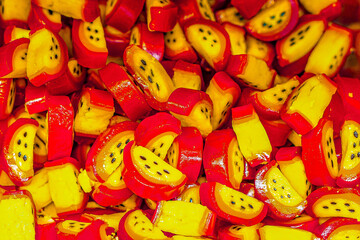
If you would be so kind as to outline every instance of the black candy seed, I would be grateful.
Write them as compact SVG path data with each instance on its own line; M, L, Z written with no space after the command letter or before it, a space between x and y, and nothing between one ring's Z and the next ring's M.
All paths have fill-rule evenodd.
M233 201L230 202L232 203L230 204L235 205L235 202Z
M164 169L163 171L168 174L170 174L168 170Z
M324 209L328 209L330 207L326 206L323 206Z
M25 161L27 160L27 156L25 154L23 157L24 162Z
M353 133L355 138L358 138L358 132L357 131L353 131L355 132Z
M339 212L342 210L338 209L334 209Z
M27 132L26 132L22 135L25 137L27 137Z
M121 141L117 146L118 149L122 144Z
M273 182L276 183L276 181L277 180L273 179Z
M253 209L253 206L250 204L247 205L252 209Z
M150 166L149 165L145 165L145 169L146 168L150 169Z
M142 156L139 157L143 160L146 160L146 157Z
M352 161L355 157L355 155L353 154L351 154L351 159Z
M18 146L19 145L21 144L21 140L19 139L17 142Z
M146 66L147 64L145 60L141 59L141 63Z
M111 161L111 163L114 163L116 160L116 158L113 158Z
M21 152L18 152L18 157L21 157Z

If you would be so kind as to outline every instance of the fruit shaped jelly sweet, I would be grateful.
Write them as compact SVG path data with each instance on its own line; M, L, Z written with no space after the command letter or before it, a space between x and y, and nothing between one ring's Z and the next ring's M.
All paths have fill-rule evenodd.
M231 47L231 54L234 55L244 54L246 53L246 49L245 34L246 34L245 30L241 27L231 23L227 22L226 22L222 24L222 25L228 34L229 36Z
M32 119L19 119L10 125L2 137L1 146L2 151L0 158L0 163L2 168L10 178L17 186L26 185L30 183L30 179L34 176L33 163L33 151L35 135L38 127L38 123Z
M360 161L359 156L360 158L359 142L358 137L359 139L360 126L358 122L352 119L346 119L343 124L341 130L341 136L342 156L340 168L337 181L336 182L338 186L345 187L355 187L360 181Z
M141 122L136 129L134 139L136 145L145 147L150 150L161 159L165 158L171 145L176 137L181 133L181 122L177 119L168 113L160 112L156 114L148 117Z
M14 106L16 89L15 87L15 83L13 79L0 79L0 118L1 120L6 119L9 117L12 111Z
M241 90L237 83L232 80L225 72L217 72L211 79L206 92L212 100L213 104L213 115L211 119L212 126L213 130L220 128L228 121L230 114L230 110L238 101L240 96Z
M33 0L32 3L37 5L43 8L53 10L51 11L57 12L64 16L76 19L81 19L90 22L96 19L99 15L98 1L94 0L84 0L80 2L76 1L68 1L64 2L61 0L53 0L49 1L45 0Z
M212 119L213 105L212 101L209 96L209 95L202 91L184 88L176 88L170 96L168 102L168 109L172 115L181 121L181 127L196 127L200 131L202 136L205 137L212 132L211 117ZM188 96L185 99L184 96Z
M301 196L291 184L284 174L278 169L278 165L276 161L271 161L270 163L260 169L257 173L255 178L255 182L256 196L266 204L269 208L268 215L275 219L286 220L292 219L296 217L302 213L305 209L307 205L307 202L304 197Z
M34 4L32 4L28 22L30 29L35 29L43 26L47 26L50 29L55 32L59 32L62 27L61 14L52 10L40 7Z
M168 32L169 31L175 26L177 19L177 7L175 3L174 5L174 2L167 0L146 0L146 9L147 21L148 29L151 31Z
M256 224L248 227L243 225L232 225L221 227L218 232L218 235L219 239L226 240L236 240L240 239L245 240L259 240L259 237L257 231L262 225L261 222L260 224Z
M300 79L297 75L286 82L276 85L273 87L261 92L257 92L250 97L250 100L258 114L265 119L270 120L275 120L280 119L280 111L288 97L292 92L300 83Z
M237 140L239 144L240 150L242 154L251 167L254 167L258 165L267 163L270 159L270 155L272 151L272 147L269 140L268 136L263 126L260 121L258 116L254 108L251 104L238 107L232 109L232 127L237 137ZM257 145L251 144L253 142L257 142Z
M67 95L73 92L80 90L86 76L86 72L84 68L80 65L76 59L72 58L68 60L67 67L64 74L64 75L58 78L53 80L46 83L46 88L49 93L53 95Z
M121 204L123 202L133 195L133 194L126 186L121 175L121 170L122 172L123 165L117 168L109 177L105 182L100 184L96 184L93 191L91 195L93 200L102 206L108 206Z
M244 159L240 150L238 142L235 134L232 129L224 129L222 130L214 131L206 137L205 145L203 155L203 163L207 181L215 181L235 189L239 189L241 183L243 178L244 172Z
M105 19L105 23L121 31L122 32L126 32L130 30L135 23L141 12L144 6L145 0L134 1L130 0L109 0L106 4Z
M63 40L58 34L53 32L45 27L31 31L30 36L30 42L28 47L27 58L26 73L29 80L33 85L38 86L42 85L47 82L51 80L55 79L63 75L66 69L68 60L68 54L66 50L66 46Z
M56 212L58 216L73 214L82 212L86 205L88 197L82 190L77 180L77 177L79 173L79 164L77 160L69 157L65 157L49 162L45 162L45 169L47 170L49 189L51 198L55 206Z
M216 182L207 182L200 185L200 196L202 204L206 206L215 213L219 217L226 220L233 224L241 224L249 226L259 223L266 215L267 211L267 206L262 202L256 199L238 191L226 186Z
M215 17L213 11L210 6L208 1L202 0L176 0L174 1L178 8L178 20L181 26L183 26L186 22L190 20L205 19L213 21L215 21Z
M360 210L360 193L358 189L352 188L339 188L327 187L323 187L316 190L309 195L307 199L308 203L307 213L311 216L316 217L338 217L351 218L355 219L359 221L360 218L358 213Z
M100 17L97 17L96 19L90 22L86 22L79 20L74 20L72 30L72 39L74 51L74 55L77 60L81 66L89 68L98 68L105 67L108 54L108 50L106 46L106 42L103 28Z
M279 149L275 157L281 171L281 172L289 182L296 192L304 199L311 193L312 187L306 176L305 169L304 165L301 158L302 157L301 152L301 147L285 147ZM296 172L298 174L293 174Z
M342 10L342 2L344 2L345 1L333 0L321 0L314 3L308 0L299 0L300 3L309 13L323 16L331 20L339 16Z
M319 227L318 231L321 238L322 239L337 239L341 238L348 239L356 239L360 238L360 225L358 221L354 219L344 218L331 218L325 222Z
M268 66L271 66L273 62L275 55L275 50L274 46L270 43L266 42L264 42L255 38L250 35L246 35L246 43L247 49L246 53L250 55L254 56L263 60L267 63Z
M289 34L291 30L295 27L298 21L299 13L299 9L298 2L294 0L279 0L269 7L264 9L251 19L247 22L245 26L248 32L256 38L265 41L272 41L277 40Z
M231 0L231 4L236 8L241 15L242 16L247 19L250 19L256 15L261 9L266 2L266 0L253 0L249 1L243 0Z
M187 40L183 31L179 23L176 23L173 29L165 33L164 38L165 50L164 55L167 59L174 60L182 60L190 62L195 62L198 58L196 53Z
M0 47L0 63L2 67L0 71L0 78L21 78L26 77L27 57L28 48L29 44L29 39L21 38L8 43Z
M204 86L204 82L201 68L199 64L194 64L186 62L182 60L178 60L175 64L172 70L174 71L172 78L173 81L176 88L187 88L197 90L201 90Z
M56 226L57 238L59 240L69 240L74 239L79 240L81 239L102 240L109 239L106 236L105 231L105 227L108 225L103 222L104 221L99 220L91 222L83 222L72 220L68 219L70 220L63 220L58 222ZM105 233L103 233L104 237L103 237L99 234L101 230ZM95 230L97 230L97 233L101 236L96 236L95 234ZM81 238L80 236L84 234L84 233L88 235ZM100 226L104 224L104 227Z
M125 121L108 128L98 136L87 155L86 166L87 173L92 181L102 182L100 183L106 182L109 178L118 168L122 170L123 166L123 152L125 147L128 143L134 139L134 132L138 125L137 123L129 121Z
M279 226L289 227L293 228L300 229L312 232L315 232L316 230L319 226L319 219L315 218L312 217L304 213L291 220L285 220L287 221L281 220L275 220L269 217L265 218L262 222L266 225Z
M321 75L316 75L307 79L301 84L290 94L281 111L281 118L294 130L299 134L303 135L307 133L316 126L323 115L326 108L330 103L332 96L336 92L337 88L336 84L325 75Z
M144 116L145 116L152 110L145 100L144 94L141 88L137 86L135 80L127 73L126 68L115 63L109 63L104 69L99 70L99 74L102 81L106 86L106 87L113 97L121 107L125 113L131 120L135 121Z
M164 239L168 239L159 228L155 226L149 219L147 215L141 210L130 210L122 217L119 224L119 228L118 235L122 237L120 238L125 240L140 239L150 239L148 240L157 239L157 240Z
M305 15L299 19L299 23L295 29L285 37L276 43L276 50L278 62L282 67L300 60L302 58L312 51L312 50L316 45L327 27L327 21L320 16L316 15Z
M241 84L250 87L261 90L265 90L271 87L276 73L274 70L270 69L265 61L249 54L239 54L241 55L230 56L228 64L225 70L227 73Z
M165 49L164 42L164 36L162 33L158 32L150 32L146 24L140 22L133 27L131 31L130 40L130 45L132 44L136 45L140 47L144 50L149 53L158 60L161 61L163 58Z
M323 73L330 77L334 77L339 71L344 64L346 59L350 52L350 49L352 45L352 33L346 28L333 24L328 27L311 53L305 68L305 72L317 74ZM331 49L327 48L331 45Z
M220 71L225 68L231 53L231 45L228 34L225 30L224 27L217 23L209 20L200 19L188 20L184 26L185 35L187 39L191 45L202 58L216 71Z
M286 144L288 137L291 132L291 128L282 120L281 119L277 120L268 120L260 118L260 120L269 138L270 142L273 147L280 147Z
M172 144L167 153L168 163L175 168L176 168L186 175L190 184L196 182L199 176L202 164L203 144L203 140L200 132L197 128L193 127L183 127L181 133L174 140Z
M124 63L130 73L134 76L135 80L140 86L144 90L146 99L149 105L153 108L157 110L163 110L167 108L166 104L170 95L174 89L174 85L171 79L159 61L150 54L144 50L135 45L131 45L127 47L124 53Z
M181 201L160 201L157 205L155 212L152 218L152 223L157 227L166 232L188 236L211 236L213 232L215 224L216 219L216 215L210 210L205 206L198 204Z
M290 236L295 239L300 240L314 240L319 239L311 232L299 229L295 229L290 227L278 226L273 226L267 225L262 227L258 230L260 238L260 239L265 240L285 240L289 238L289 236Z
M16 191L8 191L3 194L0 200L0 210L1 214L0 223L0 232L4 239L25 240L35 240L36 211L31 195L29 192L22 190Z
M217 22L222 23L228 22L233 24L239 26L243 27L245 24L247 20L246 21L242 15L241 17L241 15L235 7L229 7L227 8L226 8L219 10L215 13Z
M201 204L200 200L200 196L199 192L200 186L197 184L191 184L186 186L184 190L176 199L176 200L181 201L198 204Z
M58 159L64 157L70 157L73 144L73 127L74 111L70 99L66 96L52 96L48 101L48 110L46 120L48 131L48 160L50 161Z
M74 122L74 130L78 136L85 136L95 138L102 132L107 128L110 119L113 115L115 111L114 106L114 102L112 96L109 92L92 88L84 88L82 92Z
M333 125L332 121L324 118L319 121L317 126L312 130L306 134L302 136L301 140L302 146L302 159L304 164L307 177L311 184L318 186L335 186L336 177L338 176L338 162L336 154L335 149L333 134Z
M3 27L15 25L15 26L20 27L26 28L31 7L31 1L26 0L22 0L14 2L15 1L9 0L2 0L0 3L1 12L0 13L0 23Z
M120 204L112 206L110 206L110 208L115 210L118 211L126 212L130 210L139 209L142 203L143 203L142 198L137 196L138 195L133 194L133 195L124 201Z
M49 205L52 201L50 194L48 180L48 173L46 169L42 168L42 169L36 172L29 185L20 187L19 189L22 190L27 190L32 196L34 204L36 208L36 209L40 209Z
M178 196L183 189L187 179L186 175L185 175L167 163L145 147L135 145L132 140L124 149L124 167L122 174L124 180L127 187L137 195L143 198L148 198L155 201L168 200Z
M22 38L29 38L30 34L30 30L22 28L21 28L14 26L9 26L5 28L3 39L4 40L4 44L6 44L14 40Z

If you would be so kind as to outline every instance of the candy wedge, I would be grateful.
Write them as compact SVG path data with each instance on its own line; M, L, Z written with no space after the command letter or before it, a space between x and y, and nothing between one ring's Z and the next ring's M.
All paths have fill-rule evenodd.
M108 50L106 44L103 27L101 21L100 16L94 20L90 22L86 22L79 20L74 20L72 30L72 39L74 50L74 54L79 64L85 67L92 68L100 68L105 66L108 54Z
M235 189L239 189L243 178L244 172L244 158L240 150L236 136L233 130L229 129L215 131L208 135L206 139L203 156L203 163L206 176L208 181L215 181Z
M201 57L205 59L208 64L217 71L224 70L228 61L229 57L231 53L231 45L228 34L222 26L209 20L194 20L192 21L188 21L184 27L185 35L189 42Z
M184 88L178 88L170 95L168 103L168 109L172 115L181 121L181 126L186 127L194 127L198 128L202 136L206 137L212 130L211 120L212 116L213 105L212 101L208 95L202 91ZM186 94L187 98L182 97Z
M336 92L337 87L335 83L329 79L326 75L316 75L309 78L300 85L291 93L283 107L280 114L282 119L293 129L299 134L304 135L316 126L323 115L326 108L329 104L331 100L332 95Z
M208 182L206 183L202 183L200 187L200 196L202 204L206 206L220 217L234 224L241 224L249 226L259 223L266 215L267 211L267 206L262 202L256 199L257 198L250 197L240 192L219 183L213 182Z
M15 184L19 186L29 184L30 182L29 180L33 177L34 173L33 164L33 152L34 142L36 131L38 127L38 123L32 119L18 119L12 124L11 124L2 137L1 146L2 151L0 157L1 166L10 178Z
M205 206L199 204L191 203L180 201L162 201L157 204L155 212L152 218L153 225L164 231L176 234L191 236L208 236L212 234L215 225L216 215Z
M68 1L64 2L60 0L53 0L49 1L41 0L34 0L33 3L39 6L59 13L62 15L76 19L82 19L82 20L91 22L91 21L95 20L95 18L99 16L99 12L98 3L96 0L85 0L80 2L71 0L72 1Z
M137 146L131 141L124 149L124 163L125 165L122 174L125 183L135 194L144 198L149 198L154 201L167 200L171 199L179 195L183 188L187 180L186 176L176 169L164 161L149 150L141 146Z
M233 129L237 137L241 153L242 153L248 163L253 167L268 162L270 159L270 155L272 151L272 147L266 132L263 126L260 121L258 116L251 104L243 106L237 107L232 109L232 123ZM249 144L253 142L257 142L256 145Z
M260 169L257 174L255 180L255 184L256 194L260 200L262 200L269 208L269 214L272 218L279 219L286 219L290 220L301 214L305 209L307 205L307 201L301 196L298 193L281 172L277 167L278 165L274 160L268 164Z
M66 46L64 42L61 37L57 34L51 31L45 27L38 29L33 31L30 35L30 41L27 54L27 61L26 72L27 76L32 84L36 86L40 86L49 81L57 78L64 74L67 65L68 59L68 54L66 50Z

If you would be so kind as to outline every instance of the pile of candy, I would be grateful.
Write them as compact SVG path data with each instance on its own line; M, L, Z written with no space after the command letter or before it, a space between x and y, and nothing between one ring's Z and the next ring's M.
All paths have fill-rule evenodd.
M188 240L192 239L257 240L308 240L319 239L342 240L360 239L360 0L63 0L0 0L0 240L64 240L157 239Z

